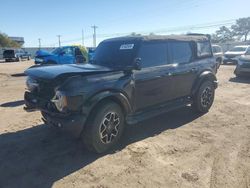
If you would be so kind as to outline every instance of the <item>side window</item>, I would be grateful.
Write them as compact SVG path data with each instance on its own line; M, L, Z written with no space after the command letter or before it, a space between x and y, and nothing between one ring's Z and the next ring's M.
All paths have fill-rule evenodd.
M217 47L213 46L212 49L213 53L217 53Z
M169 52L171 59L171 63L177 63L181 64L182 63L186 63L190 62L190 61L192 57L192 50L191 46L189 42L170 42L169 45Z
M72 47L65 47L67 48L63 48L62 51L62 53L63 51L65 55L74 55L74 51Z
M205 41L203 42L197 42L197 56L200 57L204 57L211 56L212 54L212 53L209 41Z
M220 47L218 47L218 52L222 53L220 52L222 52L222 48Z
M144 42L146 43L142 43L142 44L139 51L138 57L142 58L141 59L142 65L143 68L148 67L158 66L167 64L167 45L166 43L152 42Z

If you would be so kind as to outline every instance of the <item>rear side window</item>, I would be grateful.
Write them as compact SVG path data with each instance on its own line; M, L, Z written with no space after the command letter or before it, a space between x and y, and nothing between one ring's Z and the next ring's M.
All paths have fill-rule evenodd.
M142 66L143 68L148 67L158 66L167 64L167 45L166 43L152 42L145 42L141 45L138 56L139 57L141 58Z
M192 51L191 46L189 42L170 42L169 45L169 51L171 59L171 63L176 63L180 64L185 63L191 62L190 61L192 57Z
M218 53L222 52L222 51L221 47L217 46L213 46L212 49L213 53Z
M212 52L211 48L210 43L209 41L206 41L202 42L197 42L197 56L200 57L205 57L212 56Z

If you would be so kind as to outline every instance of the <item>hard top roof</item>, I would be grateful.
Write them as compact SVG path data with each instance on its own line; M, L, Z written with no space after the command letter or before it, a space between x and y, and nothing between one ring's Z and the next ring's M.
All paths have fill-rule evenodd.
M250 47L250 45L238 45L236 46L235 46L232 48L239 47L245 48Z
M209 39L210 38L206 35L195 35L190 34L186 35L154 35L136 36L128 36L113 38L105 40L105 42L114 41L157 41L161 40L184 41L208 41Z

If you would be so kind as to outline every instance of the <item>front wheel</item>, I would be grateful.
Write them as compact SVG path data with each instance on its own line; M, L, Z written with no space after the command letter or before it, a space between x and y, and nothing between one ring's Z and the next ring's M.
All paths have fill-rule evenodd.
M212 105L214 100L215 89L214 85L212 81L204 81L201 85L199 89L194 97L194 100L192 106L194 109L196 111L200 113L204 113L208 112Z
M86 124L81 137L87 149L97 153L102 153L107 151L114 147L117 144L121 137L125 126L124 119L124 115L122 110L120 106L117 104L113 102L108 100L108 101L103 102L96 107L91 114Z

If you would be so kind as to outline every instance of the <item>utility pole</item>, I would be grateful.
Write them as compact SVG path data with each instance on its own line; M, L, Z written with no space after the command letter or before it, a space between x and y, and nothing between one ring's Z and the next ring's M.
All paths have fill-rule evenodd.
M95 24L94 26L90 26L92 27L94 31L93 36L93 47L96 47L96 29L98 28Z
M39 44L39 51L41 48L41 38L38 38Z
M59 47L61 47L61 43L60 38L61 40L61 35L57 35L59 44Z
M84 46L84 30L82 28L82 46Z

